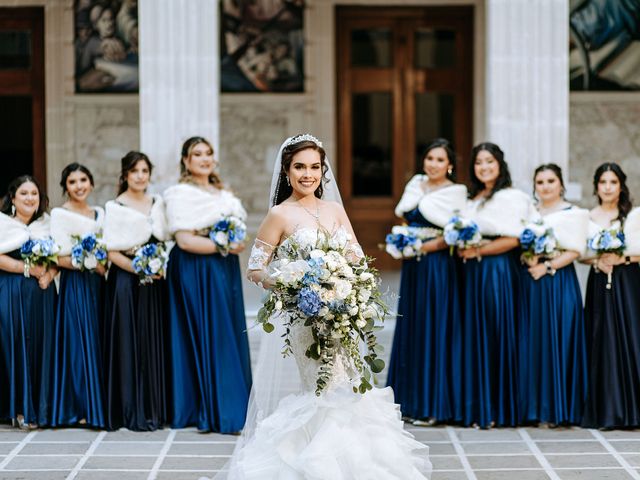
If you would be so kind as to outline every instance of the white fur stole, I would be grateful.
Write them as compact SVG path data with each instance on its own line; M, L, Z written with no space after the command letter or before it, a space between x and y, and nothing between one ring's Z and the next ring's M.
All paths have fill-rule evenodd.
M424 175L415 175L409 182L406 187L402 197L395 209L396 216L402 218L404 214L418 207L420 212L426 220L440 227L444 227L454 214L456 210L463 211L466 204L467 191L466 186L460 184L456 184L445 187L430 193L425 193L421 187L421 183L428 178Z
M628 215L625 221L624 226L625 241L626 245L625 255L632 256L640 256L640 207L635 207Z
M51 234L54 239L61 249L59 253L60 256L69 256L73 245L71 237L73 235L85 236L91 233L97 233L101 232L104 219L104 210L100 207L94 206L90 207L97 212L97 216L94 220L81 214L70 211L64 208L54 208L51 212Z
M544 224L552 228L559 247L564 250L579 252L582 256L585 252L588 238L589 226L589 211L578 207L572 207L572 208L551 213L544 217Z
M168 225L171 235L180 230L191 231L199 230L213 226L217 221L226 216L236 216L245 222L247 214L238 198L226 190L221 190L217 193L211 193L189 184L177 184L167 189L164 193Z
M421 186L422 182L427 179L426 175L418 174L413 176L407 184L400 200L395 209L395 215L400 218L403 218L404 214L416 208L420 200L424 196L424 192Z
M18 220L0 212L0 230L2 234L0 237L0 254L5 254L20 248L29 239L42 239L50 236L50 217L46 213L29 225L24 224Z
M107 202L105 206L104 241L109 251L125 251L145 244L152 235L160 241L168 240L164 201L160 195L154 195L154 202L149 216L129 207L113 201Z
M478 225L480 231L483 236L495 236L518 237L524 229L526 223L539 217L531 198L522 191L512 188L506 188L495 193L492 198L487 201L468 201L466 210L462 213L464 217L474 220Z

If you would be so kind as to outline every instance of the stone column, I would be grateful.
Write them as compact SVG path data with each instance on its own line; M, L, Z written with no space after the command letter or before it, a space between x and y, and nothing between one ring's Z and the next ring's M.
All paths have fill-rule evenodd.
M196 135L203 136L213 143L217 157L219 141L219 3L215 0L139 0L140 72L140 139L141 151L146 152L156 167L153 175L154 191L160 191L178 180L180 151L182 144L188 137Z
M487 0L486 7L487 28L486 87L487 140L497 143L504 150L515 186L531 192L533 170L540 164L553 162L562 167L568 180L569 76L568 68L569 16L568 0Z

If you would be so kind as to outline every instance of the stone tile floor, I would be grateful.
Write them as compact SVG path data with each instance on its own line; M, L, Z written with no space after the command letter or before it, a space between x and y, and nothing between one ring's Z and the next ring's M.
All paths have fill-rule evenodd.
M150 433L138 433L126 431L104 432L80 429L40 430L26 432L0 426L0 479L56 480L60 479L123 480L145 479L196 480L203 476L210 477L226 463L237 437L217 434L201 434L192 429L159 431ZM640 431L601 431L578 429L548 429L528 428L481 431L454 427L407 427L421 441L430 446L430 457L434 468L432 480L471 480L606 479L640 479Z

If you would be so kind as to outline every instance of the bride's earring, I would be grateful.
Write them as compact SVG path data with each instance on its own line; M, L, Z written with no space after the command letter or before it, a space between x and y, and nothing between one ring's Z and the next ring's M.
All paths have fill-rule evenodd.
M288 176L286 178L287 185L290 186L291 184L290 185L290 180Z
M16 212L16 209L15 204L12 204L11 208L11 212L12 216L15 216Z

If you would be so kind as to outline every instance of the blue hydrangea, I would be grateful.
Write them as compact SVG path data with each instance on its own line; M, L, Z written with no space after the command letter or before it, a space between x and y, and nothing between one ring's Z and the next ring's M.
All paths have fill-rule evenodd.
M317 315L320 310L322 306L322 302L319 296L315 291L310 288L306 287L306 288L301 289L298 295L298 308L307 316L312 316Z
M601 237L600 245L602 249L606 250L610 248L613 239L609 231L605 231Z
M524 249L528 249L534 241L536 237L534 233L531 229L527 228L521 233L520 238L520 242L522 246Z
M83 238L81 243L82 247L85 251L90 252L95 248L97 242L95 236L93 235L87 235L87 236Z

